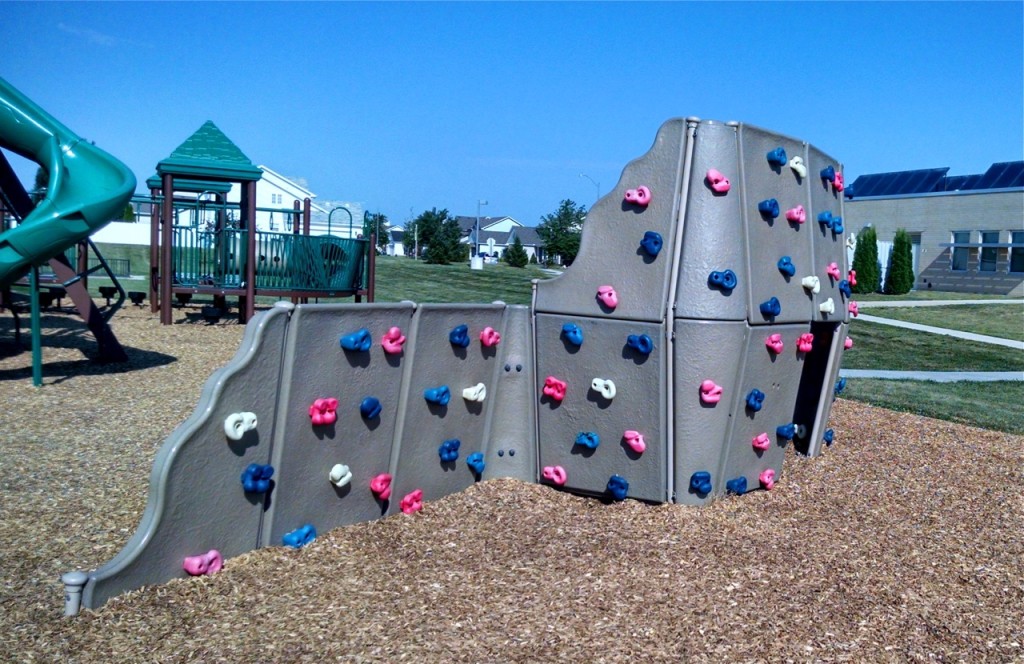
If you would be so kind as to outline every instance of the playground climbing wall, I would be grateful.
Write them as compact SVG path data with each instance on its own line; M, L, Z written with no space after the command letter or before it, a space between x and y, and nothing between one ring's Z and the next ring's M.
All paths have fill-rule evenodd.
M723 124L690 118L667 121L647 154L627 165L616 188L589 211L577 261L558 278L535 283L533 307L481 304L280 305L251 321L237 356L209 380L195 413L167 439L153 467L150 498L140 528L119 555L97 571L65 575L72 596L83 588L82 603L91 608L126 590L184 575L216 572L225 559L260 546L303 546L331 528L401 512L414 513L428 502L490 477L512 477L613 499L700 504L723 494L770 488L780 479L787 445L812 456L833 439L827 424L851 304L842 221L842 165L805 143L736 123Z

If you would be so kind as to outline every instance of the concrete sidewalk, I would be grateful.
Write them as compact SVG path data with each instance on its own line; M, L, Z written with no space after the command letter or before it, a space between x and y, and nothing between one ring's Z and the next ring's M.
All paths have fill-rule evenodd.
M1015 304L1024 305L1024 299L1003 299L1001 300L983 299L977 300L910 300L888 301L858 301L859 309L870 308L896 308L919 307L974 305L980 304L985 305L1006 305Z
M924 325L886 318L862 314L856 318L859 320L918 331L942 335L968 340L997 345L1017 350L1024 350L1024 342L999 338L990 336Z
M1024 381L1024 372L966 372L944 371L906 371L872 370L840 369L840 377L849 378L873 378L893 380L917 380L939 382L958 382L962 381L979 382L1006 381Z

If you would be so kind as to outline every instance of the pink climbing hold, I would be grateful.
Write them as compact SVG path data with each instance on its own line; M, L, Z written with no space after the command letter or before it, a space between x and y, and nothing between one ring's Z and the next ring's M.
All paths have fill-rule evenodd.
M706 404L716 404L720 401L723 392L723 388L710 379L705 379L700 386L700 397L702 402Z
M385 352L389 354L398 354L402 352L402 347L406 340L399 327L391 327L383 336L381 344Z
M782 353L784 348L784 342L781 334L777 333L774 333L765 338L765 346L773 353L778 354Z
M645 207L650 203L651 197L651 193L648 187L644 186L640 186L634 189L630 189L626 191L624 199L626 202Z
M771 490L775 483L775 471L769 468L760 473L759 477L759 481L762 487L766 490Z
M480 334L480 340L485 347L492 347L498 345L501 340L501 335L491 327L485 327Z
M391 494L391 490L392 476L388 473L381 473L372 478L370 485L370 489L379 500L388 500Z
M565 396L567 388L567 383L558 379L553 376L546 376L545 383L543 389L543 394L559 402L563 400Z
M842 192L844 189L844 179L842 173L837 171L834 176L832 182L834 189L838 192Z
M563 486L567 480L567 474L565 470L562 466L545 466L542 471L542 477L546 480L558 486Z
M797 206L786 211L785 216L788 221L801 224L806 222L806 211L802 205L797 205Z
M826 272L833 280L838 281L840 280L841 276L840 270L838 265L836 262L832 262L826 267Z
M400 504L401 511L406 514L411 514L420 511L423 506L423 491L420 489L416 489L405 496L401 499Z
M848 310L853 317L857 317L859 313L859 307L857 301L850 301L848 304Z
M609 285L603 285L598 288L597 297L604 306L610 309L614 309L617 307L618 301L617 293L613 286Z
M814 335L811 333L803 333L797 340L797 348L799 352L806 353L810 352L813 348Z
M633 430L628 430L624 432L624 438L626 443L632 450L638 454L642 454L646 450L646 445L644 437L640 432Z
M848 280L850 285L854 287L857 283L856 276L856 271L852 269L848 271Z
M768 450L771 444L771 440L766 432L762 432L753 438L751 442L754 449L762 451Z
M852 348L854 344L853 345L853 341L851 337L847 337L844 341L844 349L848 350Z
M186 557L183 563L183 569L189 574L194 576L212 574L220 571L223 566L223 558L219 551L212 549L206 553L194 556Z
M313 425L321 426L334 424L338 418L336 412L339 401L335 398L318 398L309 407L308 412Z
M719 171L713 168L706 171L706 179L712 190L718 193L727 193L730 189L730 181Z

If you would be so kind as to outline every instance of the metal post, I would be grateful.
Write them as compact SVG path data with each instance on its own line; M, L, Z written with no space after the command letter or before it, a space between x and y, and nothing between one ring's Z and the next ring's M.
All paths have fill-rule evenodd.
M158 312L158 280L160 260L160 248L161 244L160 235L160 208L157 204L158 189L150 189L150 198L149 209L151 218L149 262L149 293L151 314Z
M303 231L306 236L310 235L311 217L311 199L307 197L303 202Z
M174 218L173 201L173 174L165 173L162 177L163 200L161 216L161 255L159 275L159 303L161 324L168 325L172 323L172 308L171 304L172 296L173 271L172 262L172 227Z
M588 179L591 183L595 185L596 191L596 195L595 202L600 199L600 184L588 175L580 172L579 177Z
M42 385L41 331L41 319L40 312L38 266L33 265L30 271L30 309L32 353L32 368L33 384L36 388Z
M254 316L255 298L256 254L257 241L256 234L257 230L255 221L256 181L245 182L243 187L247 237L247 261L245 275L246 280L244 302L240 303L240 318L245 324Z

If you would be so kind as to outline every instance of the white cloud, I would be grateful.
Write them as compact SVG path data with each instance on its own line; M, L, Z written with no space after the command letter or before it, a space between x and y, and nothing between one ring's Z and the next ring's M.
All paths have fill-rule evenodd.
M58 29L63 32L79 37L81 37L91 44L103 46L115 46L119 41L114 37L89 28L83 28L63 23L58 23Z

